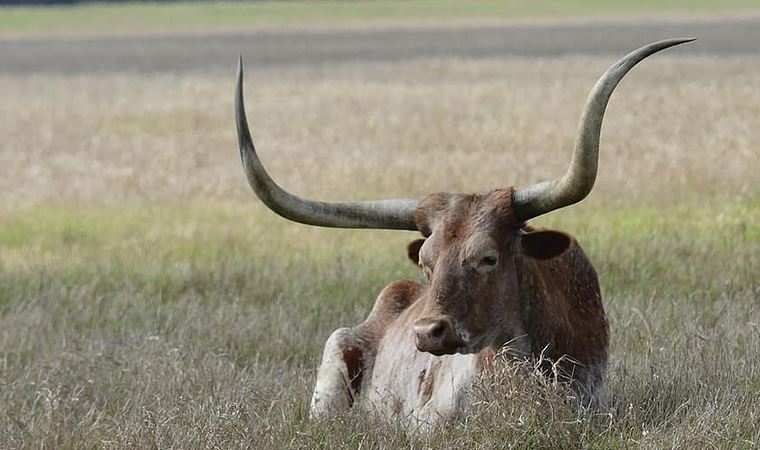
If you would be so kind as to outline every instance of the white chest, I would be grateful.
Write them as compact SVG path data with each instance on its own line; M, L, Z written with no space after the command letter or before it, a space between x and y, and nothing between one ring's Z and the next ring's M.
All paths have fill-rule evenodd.
M479 355L456 355L436 356L418 351L415 346L413 334L411 330L386 334L379 344L371 377L363 387L362 404L385 416L405 418L416 424L428 424L440 419L450 417L461 410L463 400L469 388L480 372Z

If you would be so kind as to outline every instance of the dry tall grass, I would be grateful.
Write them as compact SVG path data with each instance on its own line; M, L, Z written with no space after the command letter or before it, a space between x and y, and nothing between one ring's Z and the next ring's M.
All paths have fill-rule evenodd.
M247 96L255 137L264 161L278 180L294 191L325 198L421 195L434 191L478 191L505 184L521 185L560 175L568 162L580 108L596 77L611 63L608 58L574 58L557 60L429 61L397 66L355 66L286 72L257 71L253 61L248 65ZM227 77L108 77L0 79L4 100L0 106L0 133L5 139L0 157L2 203L99 203L192 200L246 200L250 197L239 173L232 113L233 60ZM594 197L658 198L707 193L720 189L735 194L752 192L760 179L760 123L760 59L671 59L656 56L628 76L612 100L605 123L600 178Z
M601 274L612 336L607 403L601 410L581 414L564 403L552 385L510 364L473 391L474 407L460 420L427 433L411 433L399 424L378 422L359 409L335 422L309 422L305 410L322 346L330 330L362 321L380 287L394 279L418 276L402 255L408 233L324 230L286 223L261 207L245 185L236 150L232 112L233 60L229 77L2 78L0 173L0 441L4 448L678 448L754 448L760 445L760 304L760 183L760 59L676 59L657 57L634 70L613 98L604 128L601 171L597 188L587 202L541 220L575 233ZM558 175L566 166L581 103L596 77L610 62L606 57L560 60L425 61L395 66L352 66L299 69L286 73L260 72L249 62L247 96L249 113L264 162L285 187L313 197L339 199L418 195L437 190L476 191L504 184L525 184Z

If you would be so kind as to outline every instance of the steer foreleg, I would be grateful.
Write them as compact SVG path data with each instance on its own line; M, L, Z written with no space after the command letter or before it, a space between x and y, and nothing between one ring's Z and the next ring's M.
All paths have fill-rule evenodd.
M355 331L349 328L339 328L332 333L325 345L321 364L318 371L316 385L311 402L310 417L328 417L347 411L352 405L360 390L365 360L365 352Z

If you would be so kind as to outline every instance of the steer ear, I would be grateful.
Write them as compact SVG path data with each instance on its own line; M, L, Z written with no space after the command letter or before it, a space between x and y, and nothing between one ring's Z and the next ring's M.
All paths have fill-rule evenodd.
M425 241L425 239L418 239L411 242L407 245L407 253L409 258L415 265L419 265L419 252L421 247Z
M521 244L524 254L539 260L548 260L560 256L571 246L572 238L567 234L559 231L551 230L542 230L540 231L529 231L522 235Z

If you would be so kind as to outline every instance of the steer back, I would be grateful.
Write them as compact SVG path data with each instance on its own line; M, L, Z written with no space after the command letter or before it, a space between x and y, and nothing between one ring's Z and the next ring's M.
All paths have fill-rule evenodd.
M606 370L608 342L608 323L604 312L597 274L580 245L574 239L569 249L559 257L547 260L538 260L534 258L522 258L522 266L517 269L521 294L521 316L530 345L530 354L541 359L541 368L548 374L556 375L560 380L571 381L571 386L577 393L582 404L587 405L598 404L603 394L603 377Z

